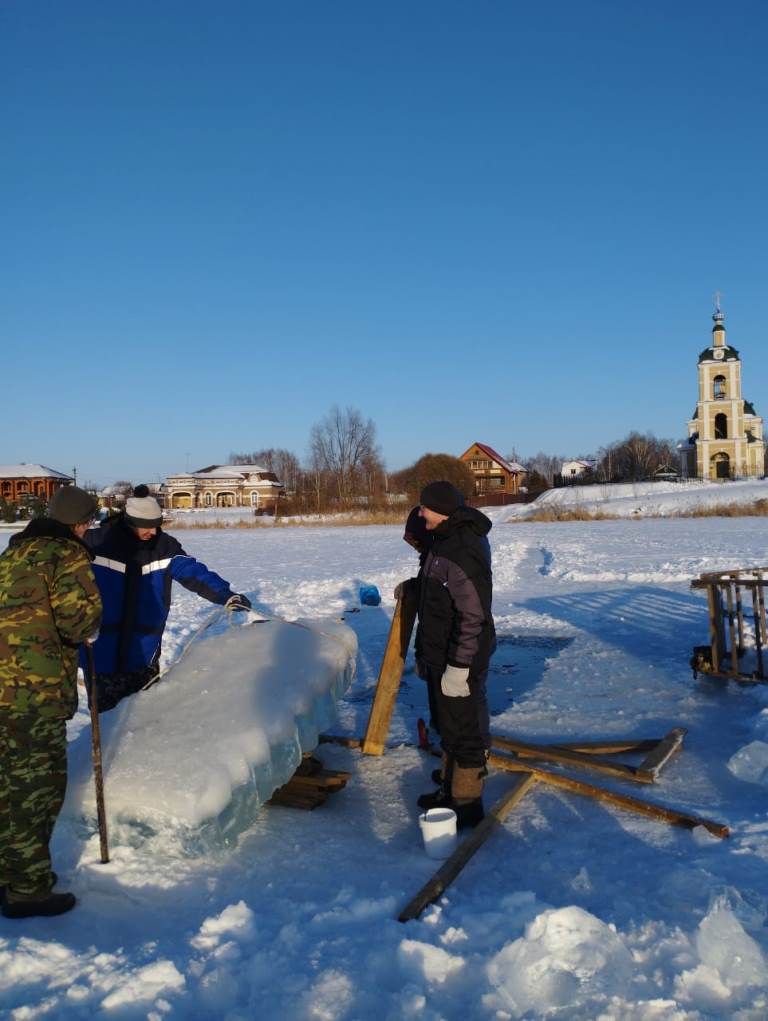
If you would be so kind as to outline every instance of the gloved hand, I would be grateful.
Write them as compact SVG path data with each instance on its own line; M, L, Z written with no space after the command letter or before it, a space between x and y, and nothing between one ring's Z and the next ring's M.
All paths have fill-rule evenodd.
M234 594L229 598L225 604L225 609L236 611L246 611L251 609L251 602L244 594Z
M100 631L96 630L93 634L86 639L86 643L89 645L94 645L98 640L100 635Z
M445 669L441 679L441 690L443 694L448 697L466 697L470 695L470 689L468 683L469 667L459 667L448 665Z

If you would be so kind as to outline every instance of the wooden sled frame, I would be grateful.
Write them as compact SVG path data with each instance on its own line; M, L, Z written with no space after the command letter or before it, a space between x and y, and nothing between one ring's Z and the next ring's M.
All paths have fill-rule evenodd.
M706 591L709 623L709 646L695 646L691 661L694 677L701 673L746 684L766 683L768 679L768 666L766 659L768 640L768 620L766 616L766 588L768 584L768 567L757 567L715 572L705 572L691 582L691 589ZM756 660L755 669L749 673L742 667L741 658L749 645L754 648ZM751 622L749 611L751 605Z
M716 837L725 838L730 834L727 825L664 806L615 792L533 764L536 760L597 772L607 776L642 783L654 783L662 769L681 748L687 730L677 726L661 738L563 742L556 744L539 745L491 734L493 749L489 756L489 764L503 771L517 774L513 785L397 917L402 922L417 918L427 905L437 900L492 832L500 826L509 813L538 782L599 800L620 809L633 812L648 818L691 829L701 825ZM416 614L416 595L409 586L405 586L403 594L397 601L364 738L355 738L321 735L320 741L360 749L366 755L380 755L384 752ZM644 754L638 767L614 760L611 755Z

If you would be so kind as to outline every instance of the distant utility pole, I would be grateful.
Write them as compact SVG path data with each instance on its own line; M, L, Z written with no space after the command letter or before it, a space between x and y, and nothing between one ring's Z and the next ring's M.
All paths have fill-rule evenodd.
M77 485L77 471L76 467L72 467L73 477L73 485Z

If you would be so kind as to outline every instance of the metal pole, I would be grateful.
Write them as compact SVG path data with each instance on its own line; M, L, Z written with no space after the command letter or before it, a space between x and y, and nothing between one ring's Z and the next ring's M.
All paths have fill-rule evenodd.
M108 839L104 793L100 731L95 668L93 650L90 643L85 643L88 676L86 680L89 690L92 742L92 752L101 858L101 863L109 863Z

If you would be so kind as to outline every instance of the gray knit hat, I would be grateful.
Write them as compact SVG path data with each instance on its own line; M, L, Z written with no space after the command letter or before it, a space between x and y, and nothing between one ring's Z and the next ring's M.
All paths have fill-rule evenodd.
M48 506L48 516L62 524L71 525L83 523L92 519L98 508L97 500L84 490L74 486L64 486L56 490Z
M133 528L155 528L160 526L162 522L162 510L157 500L147 494L146 496L132 496L127 499L125 509L125 522Z

